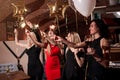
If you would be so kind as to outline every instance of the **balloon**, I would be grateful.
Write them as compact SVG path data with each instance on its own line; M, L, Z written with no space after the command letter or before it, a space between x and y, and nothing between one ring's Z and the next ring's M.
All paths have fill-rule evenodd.
M85 17L91 16L90 15L94 9L94 8L96 4L96 0L73 0L74 5L76 9L79 13Z

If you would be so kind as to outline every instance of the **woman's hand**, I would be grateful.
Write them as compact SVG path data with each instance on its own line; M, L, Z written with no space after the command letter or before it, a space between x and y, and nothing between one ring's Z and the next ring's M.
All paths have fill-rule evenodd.
M95 53L95 49L90 47L88 47L87 50L87 55L94 55Z
M45 32L40 30L41 36L44 38L48 37L48 36Z
M30 36L30 31L26 29L25 28L25 32L27 36Z
M90 47L88 48L87 49L87 55L92 55L97 62L100 62L101 61L101 57L100 59L96 53L95 54L95 49Z
M63 38L59 36L56 36L55 39L57 42L62 42Z
M79 49L74 49L74 53L76 56L79 51Z
M17 36L18 32L18 31L15 27L14 31L14 35L15 33Z

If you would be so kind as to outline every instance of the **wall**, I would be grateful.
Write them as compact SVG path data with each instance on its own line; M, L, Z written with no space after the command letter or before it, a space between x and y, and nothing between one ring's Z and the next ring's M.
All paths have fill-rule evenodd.
M17 64L17 60L13 55L3 43L4 42L0 41L0 64L10 63L14 63ZM24 48L17 46L14 41L5 41L7 44L17 56L20 56L21 54L24 50ZM27 64L28 58L26 54L25 53L21 59L20 58L20 63L21 63L26 74L27 72ZM20 42L24 43L26 42L22 40Z
M10 63L14 63L17 64L17 60L13 55L3 43L4 42L0 41L0 64ZM24 50L24 48L17 46L14 41L5 41L7 44L17 56L20 56L21 54ZM20 62L23 66L25 73L27 73L27 62L28 58L26 54L24 54L22 58L21 57ZM26 41L19 41L24 43Z
M6 40L6 24L4 23L0 23L0 41Z
M0 64L12 63L17 64L17 60L13 55L3 43L4 42L0 41ZM14 41L5 41L6 43L10 48L18 57L22 54L25 49L26 48L23 48L19 46L16 45ZM25 72L26 74L27 72L27 67L28 57L26 53L25 53L20 60L21 65L22 65ZM43 54L41 54L40 56L40 60L42 61L43 64L43 57L42 59ZM20 43L25 43L25 40L20 40ZM41 51L41 53L42 53L42 52Z

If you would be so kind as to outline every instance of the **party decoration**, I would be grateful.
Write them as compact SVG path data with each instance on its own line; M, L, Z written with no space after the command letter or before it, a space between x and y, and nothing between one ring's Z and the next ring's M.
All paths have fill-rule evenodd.
M11 3L11 4L13 8L13 17L16 17L17 18L16 22L15 26L16 24L16 27L21 27L22 28L26 26L24 25L26 25L24 20L26 20L24 18L25 14L27 11L26 7L25 6L25 1L23 0L18 0L17 2Z
M56 2L54 3L49 3L47 4L50 11L50 16L55 15L57 7L57 3Z
M85 17L91 16L90 15L94 9L94 8L96 4L96 0L73 0L74 5L76 9L79 13Z
M60 18L64 18L65 16L65 12L67 8L68 7L69 7L68 3L65 1L57 0L53 2L50 2L47 4L50 11L50 16L56 17L56 16Z
M18 17L25 14L27 10L25 7L25 5L24 0L21 0L16 3L11 3L11 4L13 7L13 17Z
M60 34L59 20L59 19L64 18L65 18L65 12L66 10L69 6L67 1L65 0L50 0L47 4L50 11L50 17L55 17L55 20L59 34Z

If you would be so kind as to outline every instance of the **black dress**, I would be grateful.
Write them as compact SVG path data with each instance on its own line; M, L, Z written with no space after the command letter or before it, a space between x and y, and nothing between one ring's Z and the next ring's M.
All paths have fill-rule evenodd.
M39 58L40 53L41 49L40 47L33 45L29 50L28 48L26 52L28 56L28 75L31 77L30 80L42 80L43 72L43 66ZM36 36L38 41L40 42L40 38L39 35L35 32L34 32Z
M96 61L92 55L88 55L90 56L87 56L88 67L87 68L87 80L104 80L105 76L105 68L100 64ZM103 55L102 50L100 45L100 41L102 38L103 37L98 37L100 38L96 39L89 44L90 47L94 48L96 53L98 57L103 58Z
M66 54L66 61L63 69L62 76L61 80L83 80L84 76L84 69L80 67L79 67L77 63L73 52L69 49L68 50ZM84 57L84 53L82 52L78 52L78 57Z
M27 53L28 57L28 75L32 78L29 80L36 80L37 77L37 80L42 80L43 72L43 68L42 63L41 63L39 58L40 52L41 49L39 47L35 47L35 45L33 46L29 49L28 49L26 53Z

